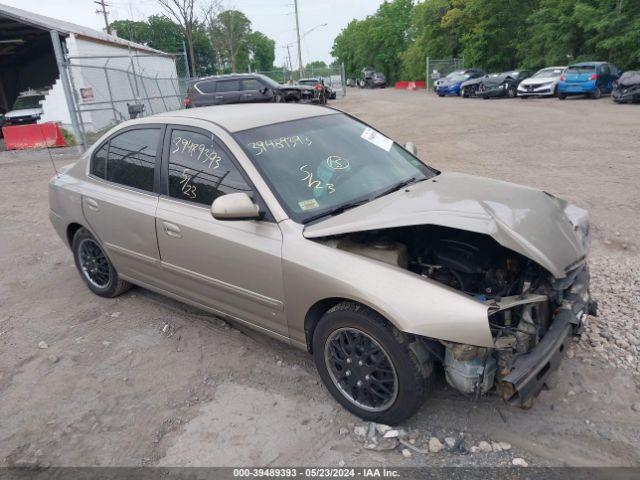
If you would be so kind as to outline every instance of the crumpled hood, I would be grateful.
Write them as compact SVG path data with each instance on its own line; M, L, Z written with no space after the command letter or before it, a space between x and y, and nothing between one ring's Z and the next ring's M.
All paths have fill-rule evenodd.
M483 78L482 82L485 86L490 87L495 87L500 85L506 81L506 80L511 77L503 76L500 76L496 77L487 77Z
M320 222L304 227L305 238L315 238L361 231L416 225L437 225L489 235L502 245L529 258L548 270L555 278L564 278L568 270L576 266L584 259L588 247L577 225L572 224L567 214L570 210L573 218L579 217L586 218L586 212L578 208L539 190L506 182L463 174L448 172L385 196Z

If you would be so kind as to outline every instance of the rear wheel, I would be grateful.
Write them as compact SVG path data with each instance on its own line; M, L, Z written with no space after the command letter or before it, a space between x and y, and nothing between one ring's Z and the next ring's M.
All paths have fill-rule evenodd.
M313 337L313 350L314 362L325 385L336 400L352 413L366 420L392 424L396 424L411 416L421 405L428 388L428 383L433 367L431 359L421 364L409 346L410 337L392 327L377 313L361 305L351 302L344 302L331 309L322 318L316 328Z
M591 98L594 99L600 99L602 94L601 89L598 87L596 87L596 88L590 95Z
M72 249L76 266L81 276L91 291L97 295L110 298L115 297L129 290L132 286L130 283L120 279L115 269L99 243L86 228L81 228L75 233L72 244Z

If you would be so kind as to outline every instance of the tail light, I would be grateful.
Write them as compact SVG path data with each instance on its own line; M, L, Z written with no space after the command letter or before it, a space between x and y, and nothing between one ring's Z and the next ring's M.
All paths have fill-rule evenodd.
M184 97L184 106L185 108L189 108L191 102L190 98L186 97L185 99Z
M560 76L560 81L565 81L565 76L563 75Z
M325 88L320 84L317 84L314 86L315 90L321 91Z
M598 75L596 74L592 74L592 76L591 74L589 78L590 82L592 80L596 80L598 79Z

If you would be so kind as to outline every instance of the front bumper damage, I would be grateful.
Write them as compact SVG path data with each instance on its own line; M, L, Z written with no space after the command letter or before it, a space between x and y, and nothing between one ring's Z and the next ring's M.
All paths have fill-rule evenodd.
M561 297L559 306L553 314L552 322L545 334L536 346L526 353L506 356L507 361L500 366L496 376L498 391L504 401L514 406L527 407L552 378L557 370L573 336L582 333L588 315L597 315L597 303L591 299L589 291L589 272L585 265L558 282L554 287ZM531 298L532 302L540 302L541 298Z

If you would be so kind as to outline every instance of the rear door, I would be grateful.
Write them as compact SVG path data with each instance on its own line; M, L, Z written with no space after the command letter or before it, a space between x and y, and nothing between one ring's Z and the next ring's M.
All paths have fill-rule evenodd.
M611 92L613 88L613 82L615 78L612 69L611 64L605 63L600 66L599 79L599 86L603 92Z
M239 103L241 91L240 80L238 79L225 79L223 80L217 80L215 94L216 104L230 104Z
M153 284L153 279L158 275L159 257L155 226L155 217L158 200L157 187L160 175L160 156L164 126L156 125L142 125L117 132L96 150L90 161L89 174L91 185L90 193L82 196L82 209L89 226L104 248L107 254L120 274Z
M256 220L223 221L212 218L210 207L216 197L230 193L245 192L258 201L257 194L229 151L217 137L205 130L183 126L173 126L167 130L163 158L161 192L156 219L157 232L163 273L163 281L167 282L166 289L206 307L282 335L287 335L287 326L284 316L284 300L281 257L282 235L278 224L270 219Z

